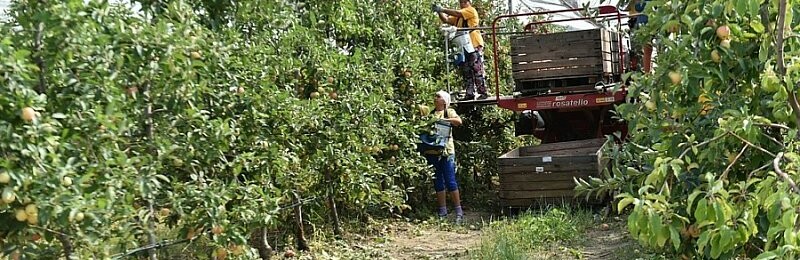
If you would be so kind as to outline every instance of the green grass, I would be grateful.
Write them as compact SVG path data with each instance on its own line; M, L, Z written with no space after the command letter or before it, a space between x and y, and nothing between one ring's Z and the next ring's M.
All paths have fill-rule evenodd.
M586 230L594 224L591 211L563 207L561 208L553 208L532 213L525 213L515 218L498 221L491 224L489 228L485 228L484 238L481 242L480 247L472 255L471 259L529 259L542 249L558 245L569 245L578 244ZM573 250L565 249L567 254L574 254Z

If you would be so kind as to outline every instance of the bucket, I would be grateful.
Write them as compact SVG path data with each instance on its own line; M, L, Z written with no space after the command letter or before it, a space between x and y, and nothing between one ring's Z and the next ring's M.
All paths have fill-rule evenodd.
M463 50L467 52L467 53L471 53L475 51L471 41L470 35L468 31L459 31L454 34L456 35L451 39L451 41L452 45L456 47L458 50Z

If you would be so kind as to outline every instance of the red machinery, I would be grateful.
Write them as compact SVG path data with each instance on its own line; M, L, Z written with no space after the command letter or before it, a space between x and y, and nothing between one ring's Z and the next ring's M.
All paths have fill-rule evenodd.
M501 34L512 34L510 51L512 62L511 68L516 86L515 95L501 97L499 79L501 75L497 58L493 59L495 97L485 100L461 101L456 104L472 105L497 103L500 107L528 115L534 111L538 116L521 116L517 126L517 135L532 134L546 143L550 143L597 138L616 132L626 135L627 129L625 123L612 118L613 105L625 102L627 90L621 83L621 75L630 67L625 64L626 53L621 32L622 18L627 17L614 6L602 6L588 10L596 10L598 15L535 22L527 24L524 32L499 32L498 22L504 19L520 17L541 16L559 13L587 11L582 8L528 13L501 15L494 19L492 26L493 57L499 57L497 36ZM531 31L534 27L550 23L594 19L608 19L613 18L617 20L617 32L598 29L553 33L537 34Z
M618 132L619 142L627 136L627 124L613 116L614 105L626 102L627 89L622 81L622 74L633 67L627 60L621 30L623 14L612 5L589 9L597 12L595 16L535 22L526 25L524 32L498 32L498 21L509 18L546 15L567 12L582 12L586 9L573 9L517 14L502 15L493 20L492 27L495 96L484 100L461 101L455 104L463 105L496 104L500 107L518 112L516 135L533 135L542 140L542 145L519 147L498 157L499 185L497 189L500 207L525 208L536 204L581 199L575 196L575 179L600 177L609 164L609 157L602 152L609 145L604 136ZM594 18L606 19L613 18L617 20L616 31L597 29L537 34L531 30L543 24L558 22L584 20ZM500 34L511 35L510 46L511 69L515 85L514 95L500 96L499 44L496 37ZM601 199L579 202L602 203Z

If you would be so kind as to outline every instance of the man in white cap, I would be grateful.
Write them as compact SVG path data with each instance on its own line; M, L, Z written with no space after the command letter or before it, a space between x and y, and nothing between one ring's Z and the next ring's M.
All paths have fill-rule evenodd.
M454 144L451 131L443 153L431 156L426 156L428 163L434 166L435 170L434 186L436 193L438 209L438 215L445 218L447 215L446 196L445 189L450 193L456 215L456 222L460 224L463 220L463 211L460 204L460 195L455 175L455 157ZM450 96L446 91L438 91L435 96L435 109L432 113L433 117L439 119L452 126L458 126L462 125L462 121L454 109L448 107L451 101Z

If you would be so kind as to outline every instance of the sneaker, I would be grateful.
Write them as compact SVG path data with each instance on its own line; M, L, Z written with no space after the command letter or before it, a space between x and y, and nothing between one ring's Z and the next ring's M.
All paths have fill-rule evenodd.
M478 100L482 100L488 98L488 95L486 94L480 94L477 98Z
M474 100L475 98L475 96L473 95L469 95L465 96L457 100L461 101Z
M458 225L459 225L463 224L464 218L463 220L463 215L457 215L455 220L455 224Z

